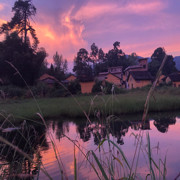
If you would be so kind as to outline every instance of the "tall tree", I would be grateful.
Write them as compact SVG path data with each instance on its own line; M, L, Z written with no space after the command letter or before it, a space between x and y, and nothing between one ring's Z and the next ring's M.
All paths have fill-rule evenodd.
M89 81L93 80L93 73L92 68L90 64L90 61L88 55L88 51L86 49L82 48L78 51L77 56L74 61L74 66L73 70L76 74L77 78L81 81Z
M53 57L54 65L55 74L54 74L57 79L61 80L65 78L65 74L67 71L67 60L63 58L63 56L58 54L58 53L57 51Z
M96 61L97 59L98 52L98 48L95 44L94 42L91 46L91 56L92 60Z
M26 45L28 43L28 39L27 35L29 31L34 41L33 44L33 48L35 48L36 49L39 42L39 41L36 35L35 29L31 26L30 19L32 19L32 16L35 16L36 12L36 8L35 7L32 3L32 0L18 0L14 3L14 7L12 8L12 12L14 12L14 15L9 23L8 21L7 23L2 25L0 29L0 33L7 32L13 30L17 31L17 32L23 36L23 40Z
M154 52L151 57L151 61L148 65L148 69L151 73L154 77L155 76L166 54L165 49L161 47L160 47L158 48L154 51ZM168 55L167 59L162 70L162 74L165 75L167 75L177 71L176 67L175 66L175 62L173 60L173 56L169 55Z

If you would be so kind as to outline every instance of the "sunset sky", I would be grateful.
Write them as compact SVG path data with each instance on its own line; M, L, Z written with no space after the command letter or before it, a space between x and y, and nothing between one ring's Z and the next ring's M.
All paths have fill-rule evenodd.
M151 56L154 50L159 47L164 47L168 54L172 54L174 56L180 56L180 0L110 0L33 0L33 3L37 9L37 15L33 17L32 26L35 28L40 41L39 47L44 47L49 55L48 58L49 63L52 59L53 54L57 51L65 57L68 61L72 61L80 48L85 48L90 52L90 47L93 42L100 48L101 48L106 52L112 48L112 44L116 41L120 41L122 50L127 54L135 52L140 56L147 57ZM6 21L9 21L13 15L11 11L12 7L14 4L15 0L0 0L0 24Z

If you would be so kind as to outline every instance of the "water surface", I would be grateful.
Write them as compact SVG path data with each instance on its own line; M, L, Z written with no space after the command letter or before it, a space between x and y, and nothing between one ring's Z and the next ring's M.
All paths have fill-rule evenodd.
M97 176L93 169L89 164L82 153L86 154L90 150L94 151L101 162L106 172L108 172L110 162L112 161L114 169L114 177L118 178L123 177L124 168L126 173L127 168L123 160L121 155L116 148L106 142L105 141L99 150L98 146L101 141L108 138L118 145L123 151L131 167L137 143L137 136L141 130L142 136L142 144L138 161L137 170L137 179L144 178L149 172L149 166L147 152L147 141L146 134L149 133L150 137L152 154L153 158L159 167L159 158L163 162L166 156L167 179L174 179L180 172L180 158L179 154L180 144L180 118L175 115L170 116L166 115L162 116L156 115L149 118L150 120L143 124L138 117L132 119L128 117L112 118L108 120L101 120L90 123L85 120L69 121L47 121L47 129L42 126L32 126L32 129L28 130L26 134L32 147L24 149L33 159L36 163L32 165L27 159L23 159L21 155L15 155L14 150L2 147L3 150L1 154L1 163L7 164L6 165L3 170L8 175L27 174L34 175L30 178L48 179L46 175L39 169L39 162L41 162L48 173L53 179L59 179L63 173L68 179L74 179L74 152L77 163L77 175L79 179L97 179ZM15 137L19 138L15 131L11 132L1 132L2 135L10 140ZM27 144L22 139L20 144L15 138L14 143L21 149L25 148L23 144ZM90 162L94 164L100 176L102 176L92 155L90 155L89 158ZM59 161L58 163L51 140L53 140ZM118 158L123 164L123 166L117 161L112 157ZM135 157L133 172L137 161ZM163 165L161 162L160 166L163 170ZM10 155L5 154L8 150ZM16 163L12 162L15 158ZM78 148L74 146L75 142ZM59 163L62 170L59 169Z

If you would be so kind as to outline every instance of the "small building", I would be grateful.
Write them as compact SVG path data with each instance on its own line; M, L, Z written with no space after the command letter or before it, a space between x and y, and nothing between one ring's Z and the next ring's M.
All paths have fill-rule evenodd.
M53 87L55 83L56 83L60 82L54 77L48 74L44 74L37 80L44 83L51 87Z
M167 76L166 81L167 85L169 83L172 83L172 86L175 87L180 87L180 72L175 72L177 73L173 73Z
M74 75L72 74L68 76L65 80L71 82L69 81L73 81L77 79L78 78Z
M87 93L88 93L88 94L92 92L92 89L95 83L95 81L92 81L88 82L80 82L81 88L81 90L82 94Z
M106 81L110 83L114 84L119 87L122 87L123 81L123 75L122 66L117 66L119 67L112 67L108 68L108 72L103 72L99 73L99 74L96 78L97 80L102 81Z
M124 70L126 78L127 79L129 75L130 72L133 71L148 71L148 59L147 58L143 58L138 60L138 65L129 66Z
M151 75L148 71L133 71L129 72L129 75L127 79L127 88L129 89L136 88L140 88L145 86L148 85L152 84L153 77Z

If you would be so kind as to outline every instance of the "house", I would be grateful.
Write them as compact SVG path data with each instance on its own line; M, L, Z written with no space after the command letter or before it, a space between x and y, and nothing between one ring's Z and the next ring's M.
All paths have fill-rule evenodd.
M133 71L148 71L148 59L147 58L143 58L138 60L138 65L128 66L124 71L126 78L127 79L129 75L130 72Z
M72 74L65 79L65 80L69 82L72 81L76 80L78 78L74 75Z
M91 81L89 82L80 82L81 88L81 90L82 94L87 93L91 93L92 91L92 89L95 83L95 81Z
M122 66L117 66L119 67L112 67L108 68L108 72L103 72L99 73L99 74L96 78L96 80L101 81L106 81L110 83L114 84L119 87L122 87L123 83L123 75Z
M37 80L44 83L51 87L53 87L55 83L56 83L60 82L54 77L48 74L44 74Z
M175 72L177 73L173 73L167 76L166 81L167 85L169 83L172 83L172 86L175 87L180 87L180 72Z
M144 86L152 84L153 77L151 75L148 71L133 71L129 72L129 75L127 79L127 89L138 88L140 88Z

